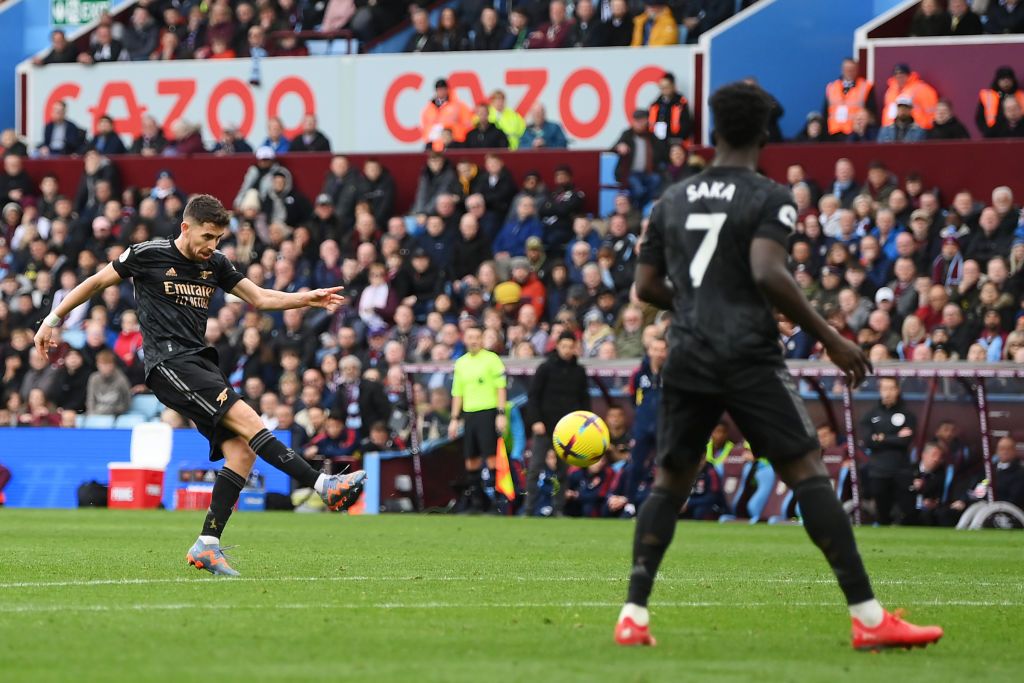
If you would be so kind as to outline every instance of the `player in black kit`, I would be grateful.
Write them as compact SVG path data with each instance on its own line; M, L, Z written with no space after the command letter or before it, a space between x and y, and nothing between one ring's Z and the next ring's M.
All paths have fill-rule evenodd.
M199 538L186 555L190 565L221 575L238 575L226 560L218 542L257 456L320 494L329 508L342 511L356 502L364 485L365 471L330 477L320 473L268 431L257 413L234 391L218 365L217 351L204 343L211 296L217 287L232 293L259 310L281 310L312 306L334 311L344 300L337 287L288 294L259 287L242 275L216 247L228 231L229 215L219 201L210 195L196 195L187 204L177 239L157 239L130 246L119 258L75 287L45 319L35 336L35 347L44 355L58 342L54 331L75 308L128 278L133 278L143 339L146 384L161 401L194 422L198 430L210 441L210 461L226 459L213 487L212 501Z
M615 630L616 641L624 645L652 645L647 604L659 564L672 539L679 512L705 459L706 443L723 411L728 411L759 456L767 457L800 504L806 531L828 560L850 607L854 648L863 649L925 645L941 638L941 627L917 627L884 610L876 599L859 555L851 526L829 482L814 429L782 357L773 306L816 337L852 385L859 384L871 368L861 349L843 338L812 309L787 269L787 240L795 228L797 212L788 189L758 174L755 169L765 141L771 104L767 94L757 86L739 82L719 89L710 100L715 122L716 154L712 167L666 191L654 208L642 242L635 280L639 298L673 313L669 354L662 373L663 388L658 421L657 473L652 492L638 513L628 596Z

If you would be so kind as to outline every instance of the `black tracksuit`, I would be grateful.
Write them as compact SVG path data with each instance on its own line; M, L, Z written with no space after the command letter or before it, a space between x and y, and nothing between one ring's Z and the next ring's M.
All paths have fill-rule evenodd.
M905 513L913 502L909 492L912 474L909 454L916 429L916 418L900 398L893 406L887 407L880 403L861 418L861 427L864 437L862 447L869 456L868 472L870 496L876 500L878 523L885 525L892 524L891 510L895 504ZM906 428L912 433L902 436L898 434ZM882 440L876 440L875 435L882 435Z

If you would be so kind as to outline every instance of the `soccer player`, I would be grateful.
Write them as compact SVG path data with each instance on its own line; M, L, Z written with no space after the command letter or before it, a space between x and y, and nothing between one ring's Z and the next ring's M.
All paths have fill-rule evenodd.
M855 649L920 646L937 641L944 633L939 626L916 626L883 609L874 594L856 546L852 528L830 484L812 423L783 361L772 305L823 343L829 358L845 373L847 381L855 387L872 368L861 350L838 334L813 310L787 269L787 244L798 215L789 190L756 173L760 151L766 140L772 101L759 86L740 82L722 87L709 100L715 121L716 157L709 169L667 190L654 208L643 239L635 279L639 298L673 313L669 354L663 372L656 459L659 465L652 493L641 508L636 525L628 598L620 614L614 637L622 645L653 645L647 605L658 567L673 537L677 518L706 456L706 442L726 409L760 456L766 457L797 498L808 535L825 555L849 604Z
M240 399L219 367L217 351L206 345L204 338L210 300L217 287L232 293L259 310L283 310L312 306L334 311L343 300L338 287L291 293L263 289L244 277L216 247L228 231L229 215L218 200L208 195L196 195L186 205L179 235L174 239L157 239L130 246L119 258L82 282L45 318L34 338L36 347L44 356L57 341L54 331L75 308L129 277L133 277L142 334L147 387L166 405L193 421L210 443L210 461L226 460L213 486L212 501L198 539L186 555L189 564L217 575L239 575L228 563L220 546L220 538L258 455L302 484L316 490L331 510L345 510L357 501L364 485L365 472L331 476L320 473L268 431L257 413Z

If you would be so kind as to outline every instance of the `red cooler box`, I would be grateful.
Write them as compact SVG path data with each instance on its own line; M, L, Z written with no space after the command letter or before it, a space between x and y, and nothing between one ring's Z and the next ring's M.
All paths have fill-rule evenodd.
M108 463L109 474L108 507L118 509L137 509L158 508L161 502L163 493L164 471L124 462L126 463Z

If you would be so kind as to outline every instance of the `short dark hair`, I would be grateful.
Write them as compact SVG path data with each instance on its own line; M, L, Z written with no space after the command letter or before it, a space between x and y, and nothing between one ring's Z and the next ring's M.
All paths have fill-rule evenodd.
M736 82L721 87L710 97L710 105L714 118L715 134L730 146L740 148L752 146L766 137L771 108L771 104L767 94L759 85L741 82Z
M667 80L674 85L676 81L673 73L669 71L665 71L661 77L661 79Z
M231 218L221 202L211 195L205 194L200 194L192 197L185 207L183 216L185 221L192 225L202 225L208 223L221 227L227 226Z

